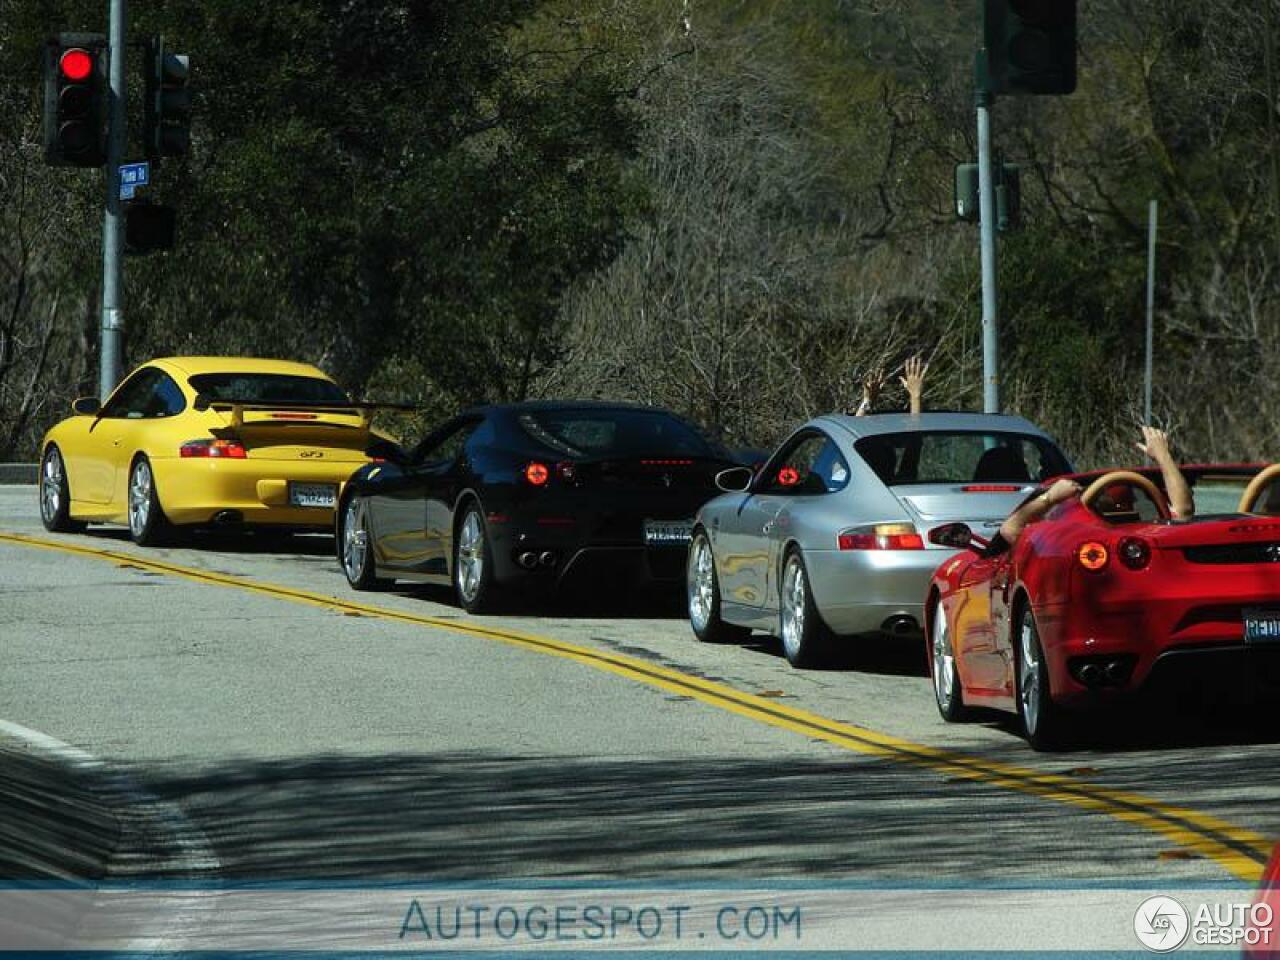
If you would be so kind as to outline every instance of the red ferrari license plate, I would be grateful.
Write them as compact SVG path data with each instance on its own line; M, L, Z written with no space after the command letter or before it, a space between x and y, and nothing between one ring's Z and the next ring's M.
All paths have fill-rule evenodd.
M1243 610L1244 640L1246 645L1259 645L1280 644L1280 609L1269 609L1247 608Z

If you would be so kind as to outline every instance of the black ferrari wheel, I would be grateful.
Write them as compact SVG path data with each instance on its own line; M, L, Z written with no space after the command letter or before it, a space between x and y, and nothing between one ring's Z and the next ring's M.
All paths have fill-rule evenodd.
M745 641L750 635L750 629L726 623L721 618L721 602L711 543L705 532L699 530L691 543L688 556L686 577L689 619L694 633L699 641L714 643L731 643Z
M349 498L343 509L339 534L340 560L348 582L355 590L371 590L386 586L390 581L377 577L373 555L372 536L369 524L367 505L362 497L356 495Z
M65 465L58 447L51 444L47 449L42 460L39 483L39 493L42 523L47 530L54 532L78 532L85 529L86 524L70 517L70 494Z
M127 493L128 520L130 535L134 542L143 546L155 546L166 542L171 535L172 529L163 511L158 496L154 474L148 459L140 454L131 467Z
M1017 701L1024 735L1031 746L1038 751L1050 751L1064 747L1065 725L1062 710L1053 701L1049 673L1034 616L1029 603L1023 602L1020 607L1016 628L1018 665L1017 672Z
M500 589L494 581L494 566L483 514L479 506L474 503L468 506L458 527L454 542L453 571L454 586L459 603L467 612L476 614L494 612L500 604Z
M794 667L807 667L819 664L827 654L830 642L830 632L823 622L814 602L804 561L799 549L793 549L787 556L782 570L780 604L780 636L785 656Z
M957 722L966 718L968 712L963 702L963 691L958 671L949 623L941 600L937 600L933 611L929 653L929 659L936 703L943 719L949 722Z

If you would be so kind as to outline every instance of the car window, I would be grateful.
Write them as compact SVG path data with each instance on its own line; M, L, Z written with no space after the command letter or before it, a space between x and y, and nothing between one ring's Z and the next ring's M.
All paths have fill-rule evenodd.
M989 482L1022 483L1045 480L1071 471L1070 465L1058 449L1045 438L1030 435L977 431L920 431L864 437L855 443L855 449L882 481L889 485L921 483L978 483Z
M718 455L710 444L693 426L663 410L629 409L572 408L524 411L516 419L523 433L541 447L563 457L580 458L666 454L684 454L701 457Z
M446 427L428 436L414 451L412 458L415 463L427 465L435 465L452 463L458 460L464 449L467 441L484 421L473 419L459 422L451 427Z
M347 394L335 384L327 380L299 375L225 372L193 375L188 380L194 390L211 401L250 403L304 403L317 404L350 402Z
M138 419L148 416L154 389L159 379L165 375L157 369L148 367L138 371L125 382L112 396L100 415L105 418L121 418Z
M1241 497L1253 477L1233 475L1206 475L1195 478L1192 488L1196 514L1200 516L1232 514L1237 513ZM1280 484L1273 483L1268 490L1261 494L1255 504L1255 512L1275 514L1280 512Z
M146 417L166 417L175 415L182 412L186 407L186 400L181 389L175 381L161 371L159 378L155 383L146 404Z
M812 433L798 438L776 457L767 468L768 473L764 480L763 492L791 494L821 494L838 491L847 485L850 472L847 463L834 442L823 433Z

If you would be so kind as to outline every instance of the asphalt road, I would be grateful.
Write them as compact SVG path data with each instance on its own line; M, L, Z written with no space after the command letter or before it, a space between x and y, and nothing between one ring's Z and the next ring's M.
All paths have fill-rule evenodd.
M330 538L201 537L176 549L139 550L117 529L54 537L39 528L34 487L0 487L0 721L46 735L102 761L152 807L151 821L123 832L134 845L109 870L160 876L189 868L164 832L183 828L199 838L221 878L255 880L500 881L504 880L941 882L1196 881L1250 880L1259 864L1232 855L1221 839L1235 829L1255 852L1280 833L1280 735L1246 715L1129 716L1108 748L1037 756L998 717L950 727L939 720L915 645L871 644L828 670L794 671L762 634L745 646L699 645L682 619L558 608L551 614L471 619L435 589L354 594L335 565ZM34 748L12 729L0 735L1 772ZM15 533L98 553L63 552L3 538ZM209 574L205 581L146 566L153 561ZM324 597L370 605L364 611L324 605Z

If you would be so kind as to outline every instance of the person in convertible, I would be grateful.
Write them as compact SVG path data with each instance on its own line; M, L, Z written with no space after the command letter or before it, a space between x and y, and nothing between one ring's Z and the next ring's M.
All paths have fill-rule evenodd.
M986 557L996 557L1011 549L1027 526L1043 517L1054 506L1080 494L1083 490L1075 480L1060 478L1045 490L1023 503L1008 516L983 552ZM1176 520L1190 520L1194 515L1194 505L1189 486L1171 453L1166 432L1149 426L1142 426L1143 440L1136 443L1139 450L1160 467L1172 518ZM1123 484L1118 484L1103 493L1097 500L1099 510L1106 515L1121 517L1136 516L1131 488Z

